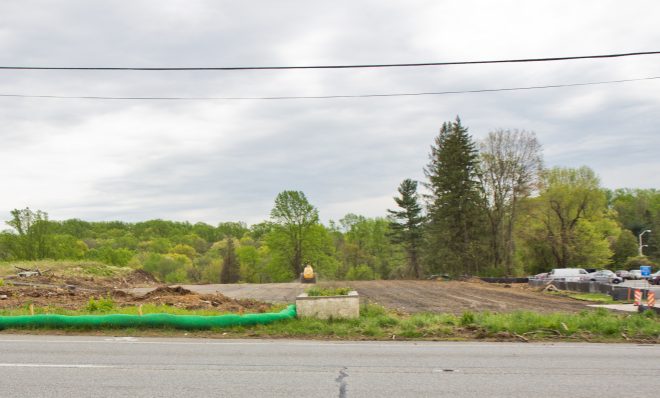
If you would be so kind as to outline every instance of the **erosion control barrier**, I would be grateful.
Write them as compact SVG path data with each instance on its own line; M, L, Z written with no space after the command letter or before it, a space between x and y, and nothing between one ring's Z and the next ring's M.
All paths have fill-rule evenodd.
M295 318L296 314L295 304L277 313L269 313L238 315L230 314L226 315L210 316L159 314L132 315L122 314L96 315L84 315L74 316L46 314L15 316L0 316L0 330L11 328L34 328L38 327L61 328L155 328L198 329L206 329L236 326L242 325L247 326L261 324L267 324L277 321Z

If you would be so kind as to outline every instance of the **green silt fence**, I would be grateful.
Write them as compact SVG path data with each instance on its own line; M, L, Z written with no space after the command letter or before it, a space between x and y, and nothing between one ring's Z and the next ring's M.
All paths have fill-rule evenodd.
M65 315L50 315L46 314L15 316L0 316L0 330L11 328L36 328L40 327L57 328L162 328L191 329L209 329L217 327L246 326L261 324L268 324L276 321L296 318L296 308L294 304L285 309L277 313L269 313L238 315L230 314L226 315L210 316L159 314L132 315L122 314L69 316Z

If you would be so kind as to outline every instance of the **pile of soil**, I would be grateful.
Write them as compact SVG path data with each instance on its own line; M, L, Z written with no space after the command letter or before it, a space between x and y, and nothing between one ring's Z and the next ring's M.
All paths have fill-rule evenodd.
M63 286L41 284L27 285L6 285L0 289L0 297L5 296L8 298L0 299L0 309L7 309L24 307L30 304L40 307L53 306L70 309L78 309L85 306L91 297L101 295L93 291Z
M199 294L179 286L170 287L166 286L160 286L143 296L135 295L119 289L126 286L147 285L153 286L156 282L155 278L145 271L137 270L122 278L106 279L90 277L64 277L48 274L26 278L10 278L0 289L0 309L26 308L30 303L37 307L55 307L76 310L84 309L91 299L111 297L117 307L147 304L166 305L184 309L208 309L221 313L232 312L236 313L251 312L263 313L270 311L270 304L255 300L247 299L232 299L219 293L213 294Z
M172 287L168 286L161 286L151 291L142 296L143 299L147 299L156 297L157 298L161 296L181 296L193 294L193 292L180 286L176 286Z
M261 313L269 311L270 305L266 303L250 299L233 299L219 293L213 294L198 294L191 291L180 286L168 287L170 286L161 286L134 300L137 304L147 302L162 305L167 305L190 310L199 309L214 309L223 312L234 312L238 313L249 312L256 312Z
M153 275L146 271L140 269L132 272L128 275L120 278L118 278L119 285L123 287L148 286L152 286L159 283Z

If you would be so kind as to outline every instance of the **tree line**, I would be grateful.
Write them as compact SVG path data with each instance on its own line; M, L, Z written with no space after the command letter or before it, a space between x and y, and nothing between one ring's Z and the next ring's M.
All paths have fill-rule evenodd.
M429 151L424 181L405 180L400 183L393 207L383 217L369 218L351 213L326 225L320 223L318 210L301 191L284 191L276 196L269 220L249 226L242 222L224 222L217 225L159 220L132 223L120 222L91 222L75 219L60 221L49 220L47 212L27 208L13 210L7 225L11 228L0 233L0 261L55 259L100 261L111 265L143 268L166 282L280 282L295 279L307 263L312 264L322 278L355 280L362 279L419 278L434 274L497 276L534 274L557 267L630 268L659 261L660 251L656 231L660 231L660 192L654 189L604 189L593 171L585 166L577 168L544 168L541 145L533 132L496 129L477 142L459 119L443 124ZM643 237L644 256L639 256L638 234L650 229Z

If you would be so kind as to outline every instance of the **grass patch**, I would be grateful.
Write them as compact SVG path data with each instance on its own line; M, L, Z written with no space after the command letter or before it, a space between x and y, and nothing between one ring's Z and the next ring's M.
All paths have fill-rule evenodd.
M542 314L530 312L517 312L506 314L464 312L462 315L424 313L409 315L399 315L385 310L377 306L370 305L362 309L360 318L353 320L337 320L297 319L249 328L232 328L228 330L232 337L242 336L268 337L361 339L379 340L406 339L439 340L473 339L542 341L547 340L592 341L639 341L660 343L660 319L652 313L623 315L614 313L604 309L587 310L577 314L556 313L552 314Z
M630 301L616 301L609 295L601 293L583 293L567 291L554 291L552 292L548 292L549 294L572 298L578 300L591 302L601 304L620 304L627 303Z
M353 290L353 289L349 287L327 288L322 288L315 286L305 290L309 297L318 297L337 296L341 296L348 295L349 292Z
M59 261L53 260L40 260L36 261L22 261L0 262L0 277L14 275L19 271L14 267L19 267L27 269L38 269L43 272L48 271L53 274L64 277L92 277L109 278L127 275L134 270L129 267L120 267L106 264L94 261L85 261L63 260Z
M117 306L113 303L113 309L92 307L88 304L85 308L78 310L72 310L54 306L34 307L35 314L79 315L99 315L116 314L139 315L139 306ZM142 314L148 314L161 313L177 315L190 315L213 316L229 314L229 312L210 309L204 309L190 310L167 305L147 304L142 304ZM0 309L0 316L30 315L29 302L19 308L5 309ZM286 305L278 305L270 308L267 312L278 312L284 309ZM103 298L99 300L94 300L98 307L98 302L107 300Z

